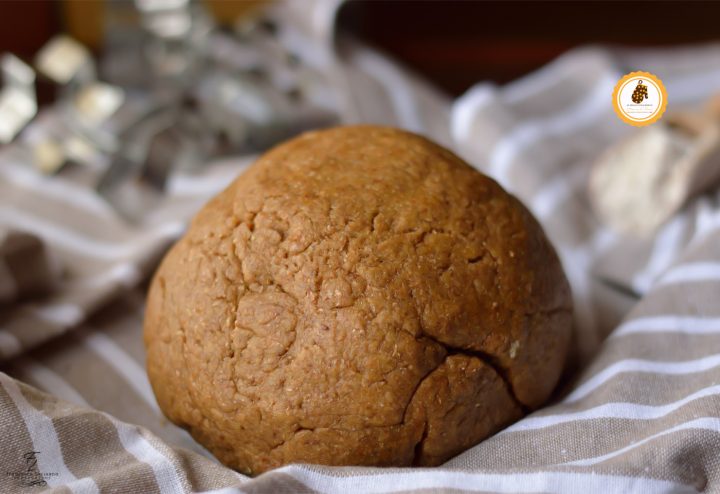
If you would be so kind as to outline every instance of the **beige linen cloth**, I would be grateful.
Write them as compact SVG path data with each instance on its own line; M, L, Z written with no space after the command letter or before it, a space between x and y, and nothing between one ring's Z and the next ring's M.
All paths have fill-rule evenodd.
M331 74L343 121L390 124L419 132L445 144L519 196L540 219L560 253L574 291L576 307L576 340L566 384L554 402L436 469L336 468L294 464L250 479L221 466L183 431L163 419L146 378L141 333L144 298L143 281L195 210L253 160L248 156L215 164L198 176L174 175L166 200L140 225L128 225L93 192L60 177L43 178L7 149L0 158L0 228L37 235L63 268L51 297L0 305L0 453L0 492L97 492L168 493L213 491L218 493L301 492L720 492L720 191L715 190L693 200L649 241L620 239L597 222L589 208L585 190L590 163L605 147L635 130L616 118L610 104L613 86L623 73L644 69L660 76L668 89L670 110L701 104L720 83L720 45L661 51L634 51L587 48L572 51L536 73L504 87L481 83L453 103L385 57L351 40L335 39L333 28L337 1L293 2L277 9L285 40ZM0 271L7 288L18 268Z

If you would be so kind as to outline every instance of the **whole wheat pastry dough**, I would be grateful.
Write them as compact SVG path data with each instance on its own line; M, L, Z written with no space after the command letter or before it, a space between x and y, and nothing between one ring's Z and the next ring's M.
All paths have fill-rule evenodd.
M556 384L567 352L571 323L571 294L557 256L537 223L519 201L448 151L419 136L388 128L359 125L307 133L268 152L198 213L185 236L168 253L154 277L149 294L145 322L148 373L160 406L169 419L185 428L225 464L253 475L293 461L337 465L438 465L544 403Z

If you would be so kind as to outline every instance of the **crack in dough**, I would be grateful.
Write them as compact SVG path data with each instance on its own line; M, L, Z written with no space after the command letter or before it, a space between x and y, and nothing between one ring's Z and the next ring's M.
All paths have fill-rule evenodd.
M148 373L160 406L169 419L182 426L226 464L247 473L258 473L293 461L346 465L438 465L542 404L557 382L570 338L570 291L556 255L536 221L516 199L446 150L418 136L387 128L360 126L307 133L267 153L196 215L187 233L166 255L150 287L145 321Z

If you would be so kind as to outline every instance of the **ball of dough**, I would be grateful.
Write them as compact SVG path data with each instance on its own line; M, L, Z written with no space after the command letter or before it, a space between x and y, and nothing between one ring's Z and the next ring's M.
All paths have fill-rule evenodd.
M226 465L253 475L294 461L332 465L438 465L542 405L556 385L566 356L571 330L571 295L560 262L537 222L517 199L447 150L419 136L387 127L355 126L306 133L266 153L197 214L185 236L170 250L156 273L149 292L144 331L149 376L160 407L171 421L185 428Z

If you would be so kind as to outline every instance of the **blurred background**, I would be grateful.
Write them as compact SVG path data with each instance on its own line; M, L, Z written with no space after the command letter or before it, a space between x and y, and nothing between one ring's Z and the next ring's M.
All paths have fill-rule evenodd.
M458 95L480 80L507 82L533 71L573 47L588 44L613 44L638 47L679 45L720 39L717 22L720 17L720 2L680 1L651 2L647 1L622 2L566 1L550 2L526 1L387 0L354 0L343 6L340 12L339 25L415 70L452 95ZM0 48L30 59L54 34L65 31L97 52L101 50L107 5L101 0L26 1L4 0L0 5ZM230 25L236 18L269 1L235 0L209 0L204 2L219 22Z
M601 221L628 236L649 237L695 197L720 182L720 31L720 2L616 2L313 0L93 0L21 1L0 1L0 178L9 183L1 198L15 209L0 222L0 230L30 232L44 239L55 225L70 223L48 197L70 202L79 192L88 196L83 212L93 209L118 221L113 229L95 217L83 222L84 233L101 238L127 231L127 237L175 222L165 236L138 248L138 258L152 267L152 256L178 235L195 211L268 148L303 131L340 124L369 123L393 126L420 133L453 150L540 211L551 208L532 204L541 185L553 177L544 196L560 204L567 198L580 200L589 230ZM642 131L617 119L610 99L621 75L638 70L653 72L666 82L670 104L665 120ZM80 278L96 271L83 257L65 265L66 272ZM635 295L643 291L624 279L616 283ZM626 177L629 162L640 178ZM631 194L624 192L629 179L636 180ZM673 191L670 200L657 191Z

